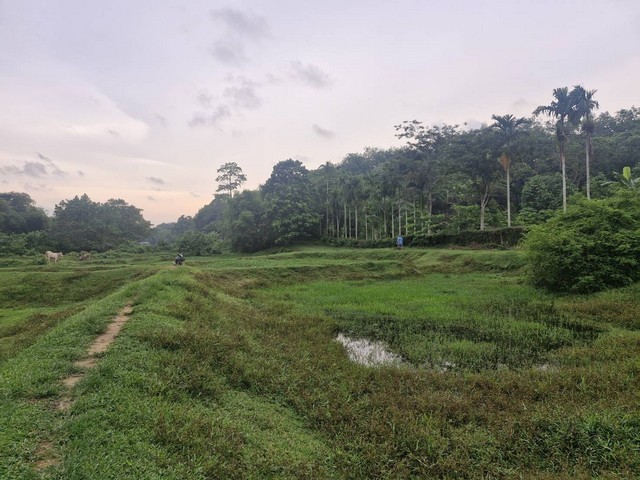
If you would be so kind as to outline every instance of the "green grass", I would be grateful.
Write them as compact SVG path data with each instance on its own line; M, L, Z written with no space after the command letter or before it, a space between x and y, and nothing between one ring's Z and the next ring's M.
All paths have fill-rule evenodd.
M555 297L539 293L522 283L519 251L361 250L308 247L261 255L188 258L185 268L172 268L158 255L104 258L92 268L80 263L12 266L0 270L0 294L13 300L4 308L0 331L4 338L17 338L16 328L23 328L30 340L9 350L0 368L0 478L101 479L326 478L633 478L640 467L640 336L635 319L640 316L639 286L585 297ZM72 364L127 301L134 301L134 311L115 343L73 391L73 404L69 412L58 412L51 406L64 391L59 379L76 371ZM407 361L400 367L367 367L351 363L335 338L337 332L384 341ZM42 473L34 470L34 454L44 441L50 441L60 462ZM56 317L38 330L28 330L29 318L44 314ZM66 293L53 295L57 281L69 285ZM25 281L21 291L9 280L18 276ZM444 373L438 368L445 360L456 365ZM89 283L71 280L82 273Z

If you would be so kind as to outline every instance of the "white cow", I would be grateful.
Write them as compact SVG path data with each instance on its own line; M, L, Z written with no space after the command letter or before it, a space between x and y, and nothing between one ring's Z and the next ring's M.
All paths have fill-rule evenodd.
M63 253L61 252L55 253L50 251L46 251L45 254L45 256L48 262L52 260L56 263L58 259L63 257Z

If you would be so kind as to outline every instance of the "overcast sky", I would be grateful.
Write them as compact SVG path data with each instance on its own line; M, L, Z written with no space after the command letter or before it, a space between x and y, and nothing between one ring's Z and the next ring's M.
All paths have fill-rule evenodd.
M640 2L636 0L321 0L228 0L0 0L0 191L24 191L50 213L57 202L85 193L96 202L119 197L143 210L143 215L154 224L174 221L181 215L193 215L214 197L216 170L225 162L237 162L249 178L244 188L255 188L267 180L275 163L293 157L313 170L327 161L338 164L347 153L399 145L393 125L416 118L428 125L445 122L478 126L491 121L491 114L529 116L536 106L551 103L553 88L581 84L595 90L602 112L640 106Z

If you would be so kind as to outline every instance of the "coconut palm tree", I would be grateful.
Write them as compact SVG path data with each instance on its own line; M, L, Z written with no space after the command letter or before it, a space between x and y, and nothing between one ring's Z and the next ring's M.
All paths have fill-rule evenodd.
M597 90L587 90L581 85L576 85L570 94L573 98L574 107L575 111L574 116L574 121L581 124L581 131L585 134L586 140L585 145L586 171L586 190L587 198L590 199L590 162L593 155L593 150L592 139L595 128L595 123L592 117L592 111L599 108L599 103L592 98Z
M566 212L567 204L566 198L567 196L565 155L566 145L569 140L572 130L572 122L575 118L576 113L575 104L575 97L570 95L567 87L562 87L553 89L553 97L556 99L548 105L539 106L534 110L533 115L537 116L545 114L555 119L556 139L558 144L562 175L562 179L563 211Z
M501 142L502 152L500 160L506 173L507 199L507 215L508 227L511 227L510 183L511 152L513 143L520 131L520 127L529 123L530 120L523 118L517 118L510 114L502 116L492 115L494 121L493 128L498 128L501 133Z

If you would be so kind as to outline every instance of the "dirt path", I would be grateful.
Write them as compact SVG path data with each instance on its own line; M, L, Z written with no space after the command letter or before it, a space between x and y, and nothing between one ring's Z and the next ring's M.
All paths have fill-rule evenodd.
M90 370L96 366L99 360L98 356L106 351L113 342L128 319L133 310L131 305L127 304L122 309L112 320L109 324L105 332L97 337L89 347L85 357L75 362L73 366L81 370L81 372L70 375L62 379L61 381L65 387L65 391L55 404L55 409L63 412L68 410L72 406L73 402L71 394L74 387L80 381L88 374ZM56 454L53 444L49 441L42 441L36 451L36 456L37 460L35 464L36 470L41 471L49 467L59 464L59 459Z

